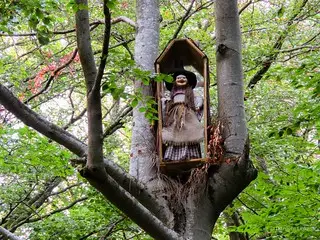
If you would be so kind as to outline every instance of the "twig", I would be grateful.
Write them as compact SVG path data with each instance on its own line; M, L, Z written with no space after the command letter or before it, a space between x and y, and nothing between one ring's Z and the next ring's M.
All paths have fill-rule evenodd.
M94 85L92 88L94 91L95 87L97 91L100 91L101 83L101 82L103 75L109 50L110 35L111 29L111 17L109 9L104 1L104 6L105 24L104 37L102 51L100 64L98 69L98 73L97 73Z
M134 27L136 27L136 26L135 22L127 17L123 16L120 16L116 18L111 20L111 24L115 24L120 22L124 22Z
M176 1L183 9L184 7L185 12L186 11L188 10L183 6L185 5L181 4L181 2L177 0Z
M239 197L235 198L240 201L238 202L240 202L246 207L254 213L254 214L259 216L259 214L253 209L247 205L241 200L240 199Z
M113 231L114 228L121 222L125 220L125 217L122 217L122 218L111 224L107 232L106 233L105 235L104 233L104 238L102 239L107 239L108 235L109 237Z
M78 182L80 183L73 184L59 191L51 193L50 196L58 195L65 192L74 187L75 187L79 186L83 184L83 182Z
M79 120L83 117L87 110L86 108L84 109L83 109L79 115L75 117L71 117L70 121L64 126L62 128L65 130L69 128L72 124Z
M320 47L320 46L313 46L307 45L303 45L295 48L289 49L284 49L279 51L279 52L284 53L292 52L303 49L307 48L308 49L311 51L317 49L319 49Z
M110 135L115 132L115 131L123 126L123 123L120 121L132 111L132 107L127 107L118 117L111 125L106 128L104 132L103 137L104 138Z
M71 208L72 207L76 204L80 202L84 201L88 199L88 197L85 197L78 199L70 204L64 207L53 211L49 213L44 215L37 218L30 219L30 218L23 221L19 223L14 227L17 228L26 223L30 223L42 220L45 218L47 218L57 213L62 212L66 210Z
M252 2L252 0L251 0L247 2L239 11L239 16Z
M243 193L247 195L251 198L256 202L262 206L262 207L266 208L268 207L259 201L254 197L248 193L244 191Z
M110 235L115 226L125 219L124 217L120 219L113 223L109 224L108 226L101 228L97 230L92 231L84 236L80 238L79 239L79 240L83 240L86 239L96 233L103 231L109 227L109 225L111 226L110 227L107 233L109 233L108 235L104 234L106 235L101 239L106 239L106 237ZM108 232L111 231L110 233Z
M178 35L187 19L188 19L188 16L192 8L195 1L196 0L192 0L189 7L186 11L183 17L182 18L180 23L177 29L172 38L173 39L177 38Z

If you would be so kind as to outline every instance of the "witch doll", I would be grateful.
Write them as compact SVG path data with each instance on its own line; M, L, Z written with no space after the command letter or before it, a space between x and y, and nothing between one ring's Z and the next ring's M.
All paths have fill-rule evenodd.
M170 92L170 99L165 100L164 113L164 122L162 132L162 138L165 145L164 161L183 161L185 160L201 158L201 152L200 143L204 137L204 132L202 124L200 122L203 106L203 100L200 96L195 98L193 90L196 87L197 83L196 75L190 71L182 70L173 72L173 83L165 82L167 88Z

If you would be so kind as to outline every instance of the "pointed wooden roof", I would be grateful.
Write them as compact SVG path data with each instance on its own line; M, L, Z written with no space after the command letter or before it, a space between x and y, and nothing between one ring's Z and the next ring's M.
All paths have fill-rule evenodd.
M188 38L183 39L172 39L164 50L155 61L155 64L160 66L160 73L171 73L174 69L181 68L187 66L193 66L203 77L204 71L204 62L207 57L201 49L197 45L194 41Z

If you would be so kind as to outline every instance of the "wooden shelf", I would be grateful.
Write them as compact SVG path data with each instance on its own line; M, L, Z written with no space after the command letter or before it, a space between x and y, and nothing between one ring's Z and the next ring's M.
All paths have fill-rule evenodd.
M160 165L160 169L161 173L168 175L186 174L191 172L192 169L195 168L202 166L207 160L206 158L203 158L199 159L194 159L183 161L171 161L161 162Z

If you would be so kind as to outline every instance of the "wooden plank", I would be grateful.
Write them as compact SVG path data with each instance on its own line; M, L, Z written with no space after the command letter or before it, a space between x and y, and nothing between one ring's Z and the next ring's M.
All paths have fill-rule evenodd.
M207 158L196 158L198 159L193 159L182 161L165 161L164 164L169 165L175 165L187 163L198 162L206 162L207 160Z
M164 50L156 60L156 63L160 64L165 56L166 56L167 52L171 49L171 46L179 39L175 39L170 42L169 43Z
M203 159L193 159L185 161L179 161L165 162L161 164L160 165L160 169L161 173L169 175L186 174L190 173L193 168L199 167L203 165L206 162L206 158L201 158Z
M197 46L195 42L190 39L186 39L186 40L190 45L192 48L193 49L203 58L206 58L206 56L202 50Z
M158 130L157 128L158 134L158 143L159 157L160 165L163 161L162 156L163 158L162 140L162 121L163 117L162 116L162 104L161 99L163 92L163 83L161 82L157 82L157 93L158 111ZM156 67L156 72L159 73L160 73L160 66L157 62Z
M203 156L207 157L208 147L208 130L207 132L208 124L208 99L207 101L208 95L208 75L207 68L208 60L206 57L204 60L203 68L204 86L204 153L205 155Z

